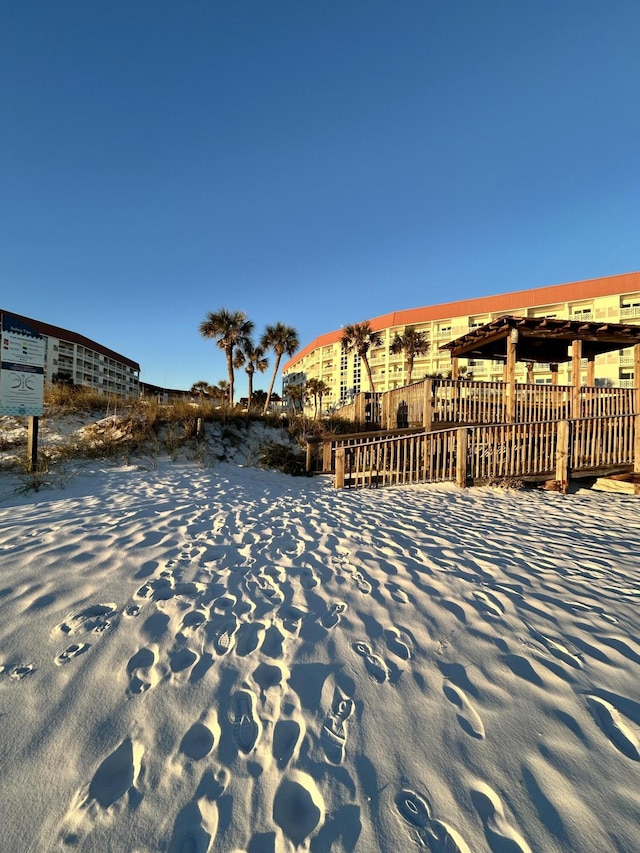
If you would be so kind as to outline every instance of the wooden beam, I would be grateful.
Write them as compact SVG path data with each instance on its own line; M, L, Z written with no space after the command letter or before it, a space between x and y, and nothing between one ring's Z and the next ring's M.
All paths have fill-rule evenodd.
M491 333L480 338L476 337L466 342L462 342L455 346L444 345L440 350L444 350L449 349L452 356L462 357L472 350L477 349L483 349L488 345L497 341L508 338L509 332L509 328L502 327Z
M505 379L507 386L506 390L508 395L506 409L506 416L507 422L512 423L515 421L516 402L515 391L515 372L517 353L517 349L518 333L517 329L512 329L507 342L507 351L506 374Z
M452 367L452 371L451 376L452 380L458 380L459 376L459 360L457 356L453 356L451 363Z
M27 449L27 459L28 469L30 473L35 473L38 468L38 446L39 424L39 416L30 416L28 422Z
M563 420L558 423L557 441L556 448L556 481L560 490L565 494L568 488L569 470L569 448L570 426L569 421Z
M325 440L323 443L323 465L322 469L323 473L329 473L332 469L332 442L329 440Z
M636 344L633 349L634 369L634 408L635 414L640 414L640 344Z
M466 487L467 469L467 427L457 428L456 435L456 484L461 488Z
M581 372L582 344L582 340L574 340L572 344L572 365L571 374L572 398L571 417L576 418L580 417L580 382Z
M587 356L587 381L586 383L588 387L594 387L596 383L595 382L595 354L591 351Z
M344 488L345 480L345 451L344 447L336 448L335 457L335 488Z
M424 379L423 414L423 426L426 433L432 430L433 411L433 379Z

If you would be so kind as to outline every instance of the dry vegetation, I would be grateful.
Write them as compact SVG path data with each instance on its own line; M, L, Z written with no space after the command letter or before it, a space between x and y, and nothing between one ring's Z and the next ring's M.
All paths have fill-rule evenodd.
M185 401L164 405L152 400L127 401L121 398L106 397L86 389L53 386L45 395L44 416L39 420L38 469L32 472L27 454L27 418L0 417L0 471L23 475L26 486L37 489L54 476L59 476L71 462L82 463L91 460L105 460L120 464L154 465L162 456L193 461L208 465L236 458L247 464L273 467L290 474L304 474L304 430L299 423L284 426L280 416L249 414L226 407L215 407L210 403L193 403Z

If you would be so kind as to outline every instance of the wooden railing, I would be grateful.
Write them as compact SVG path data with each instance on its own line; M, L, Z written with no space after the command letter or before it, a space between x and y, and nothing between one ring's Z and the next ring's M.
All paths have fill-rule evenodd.
M374 486L404 483L431 482L455 480L456 429L429 433L421 432L401 437L381 438L361 444L338 448L336 452L335 485L339 487L346 486Z
M425 411L430 402L432 386L424 381L422 381L381 393L381 425L388 429L424 426Z
M526 478L553 479L565 490L570 475L595 473L616 470L640 470L640 415L615 415L606 417L512 424L479 425L385 437L376 436L335 448L335 486L375 486L425 482L453 481L462 487L470 482L487 482Z
M352 401L343 405L334 411L333 415L356 424L370 424L379 427L382 421L381 414L381 399L383 395L380 393L368 393L362 392L355 395Z
M335 471L335 463L336 451L340 449L371 444L381 439L418 433L422 433L423 429L402 429L390 431L370 431L331 436L323 439L310 439L307 443L307 471L327 473Z
M558 428L558 422L536 422L525 424L502 424L472 427L467 429L467 464L466 477L472 481L486 481L503 480L517 477L548 474L553 474L556 463Z
M431 404L432 408L432 423L466 424L479 423L499 423L505 421L506 411L506 384L499 382L477 382L470 380L432 380Z
M637 445L640 437L640 427L637 416L620 415L616 416L584 419L573 422L570 450L570 468L576 472L622 464L631 465L640 463L640 449Z
M381 393L357 395L353 402L340 408L336 414L357 424L388 429L414 427L435 428L439 426L461 424L502 423L508 420L509 385L502 382L482 382L471 380L426 379L420 382ZM634 388L581 387L529 384L516 384L514 388L515 400L513 408L515 423L526 423L582 417L599 417L634 414L635 393Z

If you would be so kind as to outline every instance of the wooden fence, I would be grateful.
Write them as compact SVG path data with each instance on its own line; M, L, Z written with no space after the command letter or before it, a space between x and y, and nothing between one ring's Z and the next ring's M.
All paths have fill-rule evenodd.
M367 424L385 429L422 427L428 430L446 425L465 424L493 424L508 421L509 384L502 382L482 382L470 380L427 379L417 383L381 393L357 395L353 402L337 411L337 415L358 424ZM514 423L527 423L585 417L604 417L635 414L635 388L580 387L528 384L514 384Z
M640 470L640 415L615 415L606 417L512 424L479 425L428 432L423 431L390 437L368 436L366 440L343 444L335 449L335 486L378 486L408 483L452 481L462 486L472 483L519 479L553 479L565 490L571 475L591 475L613 471Z

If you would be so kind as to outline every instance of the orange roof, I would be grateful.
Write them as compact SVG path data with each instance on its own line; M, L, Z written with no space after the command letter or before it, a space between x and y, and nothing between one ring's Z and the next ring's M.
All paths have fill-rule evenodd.
M371 327L376 332L390 327L412 325L454 317L486 314L497 311L509 313L519 309L548 304L640 291L640 271L624 274L544 287L429 306L392 312L370 320ZM316 349L340 341L343 331L339 329L319 336L298 353L283 366L283 372L290 370L297 362Z

